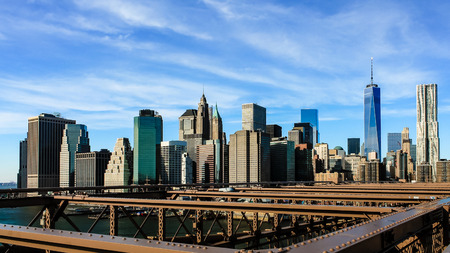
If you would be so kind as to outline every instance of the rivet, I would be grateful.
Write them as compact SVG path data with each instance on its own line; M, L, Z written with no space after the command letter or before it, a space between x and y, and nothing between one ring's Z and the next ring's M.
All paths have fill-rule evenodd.
M61 233L63 233L63 231L58 231Z
M340 246L338 245L337 244L336 249L340 249Z
M149 241L148 239L147 243L151 243L150 239Z
M329 251L332 252L335 250L332 248L330 248Z
M322 236L318 237L321 239L324 239L324 237Z
M29 227L26 227L26 229L29 229Z
M101 238L104 236L102 235L98 236Z
M133 241L137 242L140 240L136 239Z
M5 223L3 226L4 227L6 227Z
M300 247L296 244L293 246L296 248Z
M318 241L318 239L316 238L314 238L313 241Z
M302 246L306 244L303 242L301 242L300 245L302 245Z
M92 234L89 234L89 237L92 237Z
M112 236L111 235L111 239L114 239L116 237Z
M329 253L327 251L323 251L322 253Z
M172 242L172 246L175 246L177 244L173 243Z
M328 234L324 236L327 238L330 236Z
M342 243L341 246L344 247L347 245L344 243Z
M122 237L122 240L126 240L125 236L123 239Z
M15 226L11 225L11 229L12 228Z
M159 240L158 242L157 240L156 244L160 244Z
M352 243L349 241L345 244L350 245Z
M351 242L356 242L356 240L354 239L352 239ZM358 240L359 240L359 239L358 238Z
M80 235L82 235L81 231L79 234Z
M283 251L283 248L279 248L278 250L279 252Z
M312 241L310 240L306 241L309 243L312 243Z
M46 231L44 227L42 230L42 231Z
M21 226L17 227L20 228L21 228ZM53 231L52 230L52 232L53 232Z
M53 228L52 230L51 228L51 232L54 232Z
M72 234L72 232L69 232L69 234Z

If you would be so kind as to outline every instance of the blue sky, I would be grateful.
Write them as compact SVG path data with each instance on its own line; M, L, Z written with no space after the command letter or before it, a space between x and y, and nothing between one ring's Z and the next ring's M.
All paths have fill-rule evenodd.
M164 140L176 140L178 136L178 118L186 109L196 108L204 88L207 99L211 105L217 103L228 135L241 128L241 104L255 102L267 108L267 124L281 124L285 136L295 122L300 122L300 108L319 108L321 140L332 147L339 145L346 149L348 137L363 137L363 89L370 81L370 57L374 57L374 82L381 86L382 114L382 154L386 152L388 132L400 132L405 127L409 127L414 144L416 136L416 84L437 82L439 95L439 116L441 144L441 158L450 158L449 140L450 114L449 82L450 52L450 1L220 1L216 0L166 1L77 0L71 1L21 1L9 0L0 2L0 136L2 143L0 147L0 181L15 181L18 165L18 142L26 137L27 118L43 112L60 112L63 116L88 126L92 150L104 148L112 149L117 138L133 136L133 119L141 108L156 109L164 118Z

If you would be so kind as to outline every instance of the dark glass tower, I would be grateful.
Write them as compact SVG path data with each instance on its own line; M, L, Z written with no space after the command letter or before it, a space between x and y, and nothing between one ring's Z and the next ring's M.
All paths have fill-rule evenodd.
M367 85L364 91L364 132L365 142L364 140L365 147L364 154L367 156L369 152L375 151L377 154L377 158L380 159L381 157L381 118L380 95L380 89L377 84L373 84L373 65L372 63L371 80L371 84Z
M134 156L133 165L134 163L133 172L133 184L143 184L150 183L152 184L159 183L159 179L158 174L160 170L160 145L163 138L162 133L163 126L162 117L152 110L140 110L140 115L134 118Z
M313 145L320 142L319 127L318 109L301 109L301 123L310 123L313 128Z

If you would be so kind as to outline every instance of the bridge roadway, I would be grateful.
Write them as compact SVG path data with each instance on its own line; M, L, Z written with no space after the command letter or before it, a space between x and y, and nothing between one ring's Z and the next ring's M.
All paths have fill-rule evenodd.
M220 192L213 188L208 191L190 190L172 190L183 186L168 187L167 193L156 187L143 188L135 185L134 190L150 189L157 190L153 192L125 193L93 196L85 195L62 195L9 199L0 199L0 208L10 206L40 205L44 206L28 226L6 225L0 224L0 242L13 253L14 245L49 250L69 252L236 252L236 248L253 252L270 252L275 248L280 252L375 252L394 250L412 252L416 251L441 252L449 243L449 212L450 199L446 198L447 191L443 186L400 184L393 186L389 184L380 194L379 186L362 185L335 187L323 186L311 187L307 186L275 188L245 187L235 189L243 192ZM110 221L109 235L91 234L101 215L94 222L88 231L80 231L77 226L63 211L70 204L85 204L103 206L102 214L109 215ZM118 215L121 210L136 227L136 234L132 239L118 236ZM158 215L158 234L149 241L144 226L153 209ZM130 215L125 207L147 207L151 210L140 226ZM170 222L178 222L179 226L175 233L167 237L166 230L167 214L173 212ZM54 229L56 223L60 217L66 219L77 232ZM258 203L232 202L236 198L263 199L273 199L272 203ZM42 214L44 221L44 228L32 227ZM180 196L190 196L197 200L187 200L164 199L168 197L176 198ZM381 204L373 206L358 206L353 204L361 202L371 202ZM204 221L208 213L213 220L207 230ZM212 197L226 199L226 202L211 201ZM213 226L223 232L216 234L211 233ZM177 236L182 229L186 232L186 236ZM307 204L315 201L322 201L320 205ZM340 201L353 203L346 207ZM282 203L287 199L293 203ZM177 210L185 210L180 215ZM149 195L157 199L148 199Z

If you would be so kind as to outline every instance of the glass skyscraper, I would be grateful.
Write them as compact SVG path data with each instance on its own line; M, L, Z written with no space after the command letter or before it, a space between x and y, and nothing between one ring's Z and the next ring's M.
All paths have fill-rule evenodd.
M364 133L365 138L364 145L365 145L364 152L367 157L369 152L375 151L377 154L377 158L380 159L381 157L381 118L380 95L380 89L377 85L372 83L366 86L364 90Z
M388 144L388 152L390 151L394 151L401 150L402 148L402 134L400 133L388 133L388 140L387 138Z
M360 152L360 138L348 138L348 147L347 151L349 155L352 154L356 154L357 156Z
M319 127L318 109L301 109L301 123L310 123L313 128L313 141L314 141L313 145L320 142Z
M159 183L159 179L158 175L160 170L161 163L160 158L160 146L162 139L162 117L152 110L140 110L140 115L134 118L134 148L133 157L134 155L133 164L133 184Z

